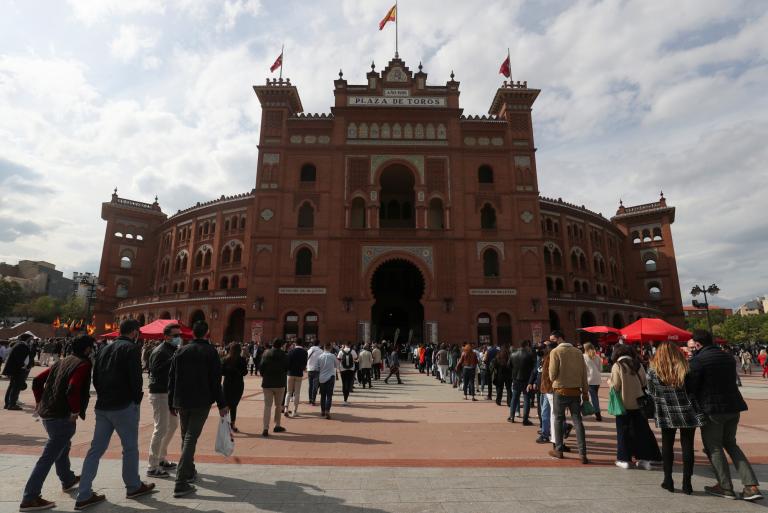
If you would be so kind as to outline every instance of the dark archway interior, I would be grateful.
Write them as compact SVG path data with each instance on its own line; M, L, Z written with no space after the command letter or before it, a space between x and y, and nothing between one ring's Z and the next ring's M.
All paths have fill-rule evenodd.
M409 338L413 341L421 342L423 337L424 310L420 301L424 293L425 287L424 279L418 268L413 264L405 260L395 259L381 264L376 270L372 279L372 292L376 301L372 308L371 316L372 322L372 333L375 340L394 340L397 333L397 343L406 344Z
M245 312L241 307L231 312L225 331L224 340L225 343L233 342L244 343L245 327Z
M381 228L415 228L415 215L414 211L415 199L414 187L415 180L412 172L404 166L396 164L389 167L383 171L380 177L380 203L383 207L379 214Z

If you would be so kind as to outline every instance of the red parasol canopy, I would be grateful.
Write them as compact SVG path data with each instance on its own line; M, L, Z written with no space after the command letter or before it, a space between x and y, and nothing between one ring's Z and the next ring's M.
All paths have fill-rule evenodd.
M190 340L194 338L193 331L178 320L164 319L159 319L140 328L141 338L152 340L160 340L164 338L163 331L166 325L171 324L178 324L181 328L181 337L186 340Z
M109 339L114 339L118 337L119 335L119 331L115 330L115 331L105 333L98 336L96 338L100 339L104 338Z
M592 327L579 328L580 331L583 331L596 334L621 334L621 330L619 329L608 326L590 326Z
M681 342L689 340L693 335L689 332L668 323L662 319L652 318L642 318L629 325L621 329L621 335L629 342L639 342L668 341Z

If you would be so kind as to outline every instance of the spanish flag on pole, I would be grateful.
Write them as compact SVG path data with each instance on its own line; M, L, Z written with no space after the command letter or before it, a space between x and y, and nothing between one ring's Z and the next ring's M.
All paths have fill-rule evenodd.
M390 9L385 16L379 23L379 30L382 30L389 21L397 21L397 3L390 8Z

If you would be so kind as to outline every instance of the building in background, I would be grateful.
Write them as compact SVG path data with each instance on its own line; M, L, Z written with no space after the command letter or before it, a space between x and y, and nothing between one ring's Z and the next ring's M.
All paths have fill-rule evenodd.
M699 307L691 305L687 305L682 308L686 319L707 318L707 309L703 307ZM714 312L721 312L725 318L732 316L734 313L732 308L726 308L714 305L710 305L709 308L710 314Z
M56 270L55 265L44 261L21 260L15 265L0 262L0 279L18 283L25 293L33 295L48 295L60 299L67 299L72 295L73 281L64 277L61 271Z
M759 315L768 312L768 296L763 296L747 302L742 305L737 309L736 313L742 316Z
M372 67L361 84L349 84L341 75L333 82L334 102L329 114L304 114L297 87L288 80L271 80L254 88L262 113L255 189L242 194L197 204L168 217L158 205L119 197L117 191L101 206L106 228L99 278L103 287L96 309L98 326L127 318L148 322L158 318L173 318L191 324L200 319L208 320L214 341L269 339L274 337L330 340L475 341L517 343L525 339L541 340L551 328L562 328L571 339L578 328L599 324L621 327L641 317L662 317L681 327L684 321L671 227L676 213L662 195L658 201L638 206L621 206L611 219L563 200L539 197L531 111L539 92L523 82L504 82L494 95L488 115L465 115L459 103L459 82L452 76L443 84L429 85L421 64L415 73L396 55L380 73Z

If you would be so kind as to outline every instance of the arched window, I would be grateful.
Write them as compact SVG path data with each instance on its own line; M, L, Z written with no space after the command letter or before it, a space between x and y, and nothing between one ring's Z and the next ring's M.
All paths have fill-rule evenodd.
M350 227L358 229L361 228L366 228L366 215L365 202L361 197L356 197L352 202L350 216ZM380 211L380 216L382 215Z
M555 281L555 290L559 292L564 290L564 283L563 279L559 278L556 278Z
M219 288L222 289L227 289L229 285L229 281L228 277L225 276L220 279L220 284Z
M650 231L648 229L644 229L642 233L642 242L651 242L652 240Z
M645 268L646 272L653 272L657 270L657 265L656 260L652 258L648 258L645 262Z
M232 254L231 250L229 246L226 246L223 251L222 254L222 264L226 264L230 263L232 258Z
M216 223L214 220L211 224L211 234L214 234L215 232L216 227Z
M546 277L546 287L547 291L553 291L553 282L552 278L548 277Z
M553 230L553 223L551 219L547 218L545 221L545 230L548 232L552 232Z
M578 268L578 256L576 252L575 251L571 253L571 267L575 270L579 269Z
M481 229L496 229L496 213L494 208L490 204L486 203L481 210Z
M660 284L657 282L653 282L649 283L648 288L649 296L653 299L661 299L661 296L662 292Z
M229 219L225 219L224 224L224 230L225 232L229 232L230 230L230 221Z
M238 246L234 249L233 256L233 262L236 263L240 263L242 260L242 246Z
M204 267L208 267L211 265L212 251L209 250L205 252L204 259Z
M559 249L558 248L554 248L552 252L553 262L554 267L558 268L562 267L562 255Z
M210 231L210 223L206 221L203 226L203 233L204 235L208 235Z
M178 291L178 284L176 283L175 282L172 289L173 293L177 293Z
M123 283L119 283L117 286L116 295L119 298L126 298L128 295L129 290L127 284Z
M391 200L388 204L386 210L388 215L387 219L392 220L400 220L400 207L399 203L395 200Z
M662 240L662 233L661 228L657 227L652 230L653 238L652 236L653 241L658 241Z
M582 252L579 256L579 265L580 269L586 271L587 269L586 257Z
M483 183L490 184L494 182L493 169L488 165L481 165L478 169L478 182Z
M575 282L574 280L574 292L579 293L581 292L581 286L580 281L576 280Z
M128 256L122 256L120 260L120 267L123 269L130 269L132 266L132 261L130 257Z
M240 218L240 230L245 230L246 224L246 217L244 216Z
M543 251L544 262L546 267L548 267L552 265L552 256L551 251L546 246Z
M196 291L200 290L200 282L198 279L194 279L192 285L192 291Z
M114 236L118 238L122 238L123 237L123 233L121 232L116 232L115 231Z
M232 277L231 282L231 288L235 289L239 288L239 277L240 276L236 275Z
M590 286L588 282L586 281L582 281L582 293L589 293L590 291Z
M428 225L429 229L444 229L444 218L443 205L442 201L438 198L434 198L429 202Z
M314 224L314 210L312 206L309 202L304 202L301 206L298 213L298 222L297 224L298 228L313 228Z
M312 273L312 252L307 248L305 247L298 250L296 254L295 261L295 276L310 276Z
M500 273L499 272L499 257L497 251L489 248L483 254L483 271L485 277L498 277Z
M206 277L206 279L203 279L201 283L201 290L206 291L208 290L209 286L209 281Z
M410 203L408 202L403 202L401 208L401 219L406 220L408 220L412 218L412 207Z
M303 183L310 183L316 181L316 168L313 164L307 163L302 166L300 172L300 181Z
M204 256L202 251L201 251L196 254L195 259L195 268L201 268L203 264L203 260Z

